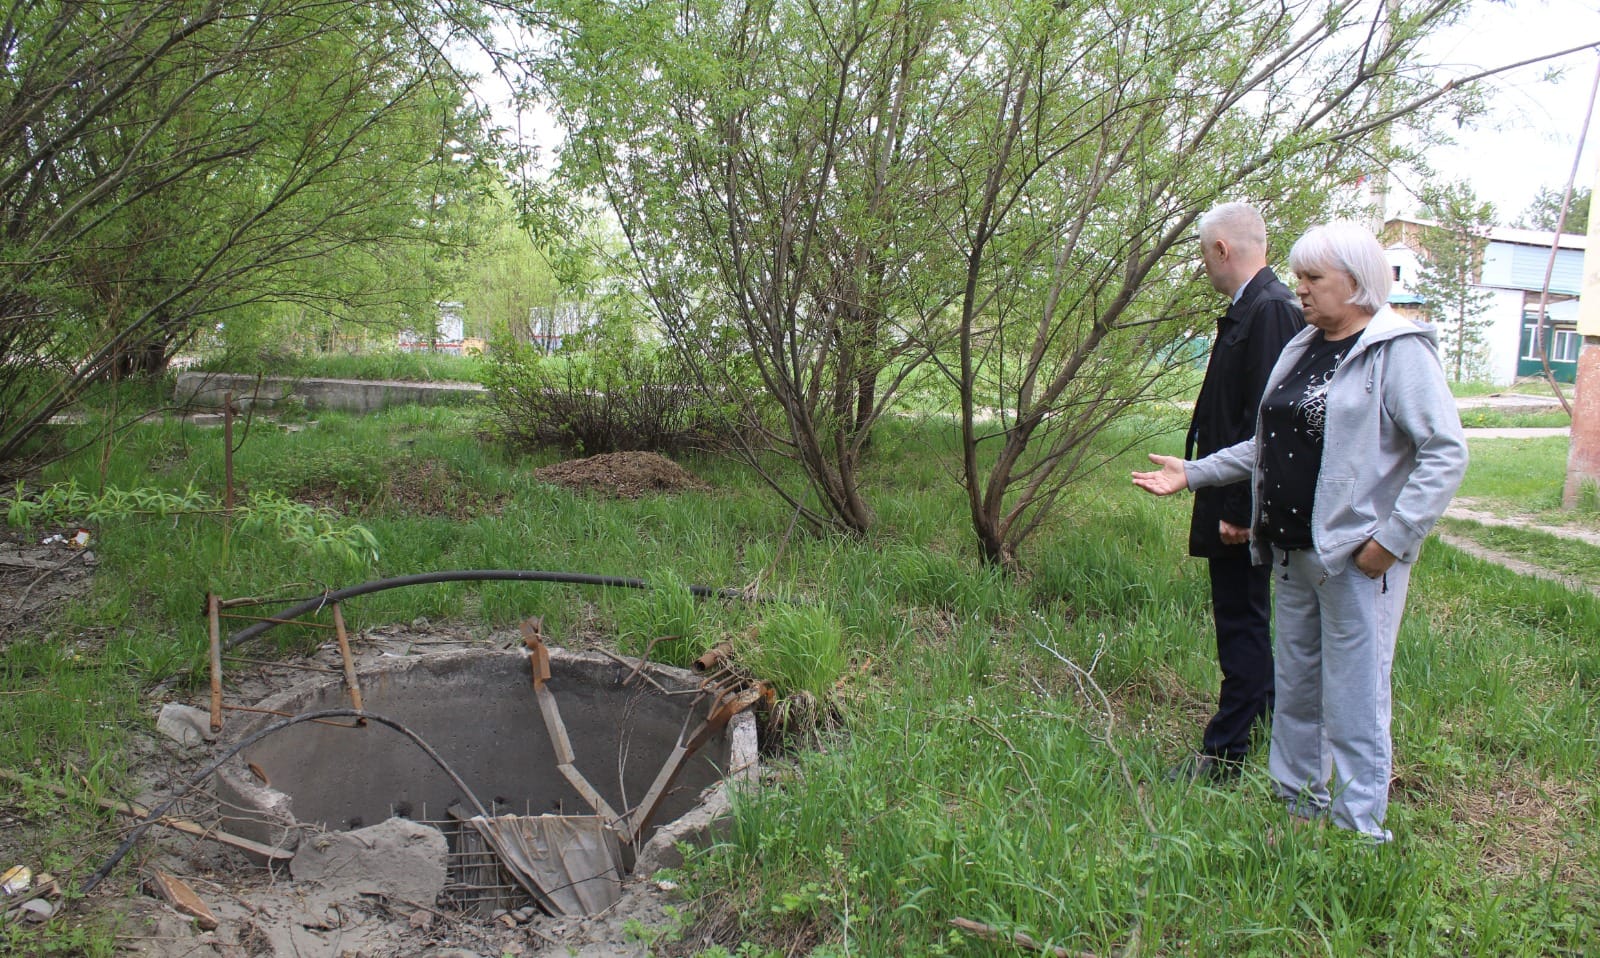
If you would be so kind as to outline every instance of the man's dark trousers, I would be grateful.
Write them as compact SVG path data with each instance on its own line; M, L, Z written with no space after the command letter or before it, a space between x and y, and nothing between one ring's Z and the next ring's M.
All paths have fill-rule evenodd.
M1203 733L1202 753L1226 759L1241 759L1249 749L1252 724L1270 714L1273 700L1273 672L1270 627L1270 566L1251 568L1249 547L1220 541L1220 521L1248 529L1253 517L1250 482L1196 490L1190 526L1189 554L1208 559L1220 667L1223 675L1217 712ZM1284 346L1304 325L1297 298L1269 268L1261 268L1221 318L1185 445L1185 459L1199 458L1254 436L1259 402L1269 374Z
M1229 555L1208 558L1212 600L1216 628L1218 660L1223 676L1217 710L1203 733L1202 753L1221 758L1241 761L1249 748L1252 725L1267 718L1272 711L1274 682L1270 627L1270 565L1253 566L1248 556Z

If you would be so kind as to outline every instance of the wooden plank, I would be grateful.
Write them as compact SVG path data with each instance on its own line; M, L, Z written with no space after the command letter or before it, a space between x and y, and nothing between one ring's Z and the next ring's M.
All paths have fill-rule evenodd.
M210 728L213 734L220 732L223 728L222 705L223 696L222 683L222 658L219 613L219 597L214 593L208 592L206 597L207 607L210 662Z
M622 819L578 770L571 763L562 763L557 767L562 774L606 824L614 825Z
M161 898L179 912L195 918L198 928L207 931L216 929L219 923L206 904L189 885L177 877L158 869L152 869L146 876L146 886L152 893Z

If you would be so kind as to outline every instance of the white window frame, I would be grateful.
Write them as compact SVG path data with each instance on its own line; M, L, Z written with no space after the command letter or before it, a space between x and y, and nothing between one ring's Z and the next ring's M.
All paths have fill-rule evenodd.
M1582 345L1582 338L1574 328L1558 328L1553 331L1552 341L1550 351L1550 358L1551 362L1573 363L1577 362Z

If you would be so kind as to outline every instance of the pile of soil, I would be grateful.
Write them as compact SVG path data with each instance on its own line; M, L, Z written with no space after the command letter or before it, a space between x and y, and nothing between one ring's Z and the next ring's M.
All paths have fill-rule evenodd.
M669 459L652 452L618 452L562 462L536 470L533 475L541 481L580 491L593 491L615 498L638 498L650 493L671 493L710 489L708 485Z

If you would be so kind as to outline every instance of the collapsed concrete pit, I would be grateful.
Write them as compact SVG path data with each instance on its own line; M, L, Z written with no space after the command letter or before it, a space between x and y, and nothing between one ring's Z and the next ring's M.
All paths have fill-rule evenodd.
M399 723L425 741L464 782L491 818L487 823L444 770L405 735L381 724L301 722L257 741L220 769L215 782L229 832L266 844L291 849L308 833L354 831L400 817L441 829L449 842L446 904L478 911L532 904L552 914L588 910L593 904L555 901L526 875L545 859L608 854L615 858L618 874L672 863L670 847L683 833L682 821L703 821L702 792L731 776L752 773L756 756L755 723L746 711L720 727L705 725L715 701L690 672L550 648L548 681L538 693L525 652L455 652L400 658L360 670L359 683L364 711ZM291 690L259 703L269 713L229 730L235 743L288 716L350 706L350 695L336 678ZM698 729L704 744L683 749Z

